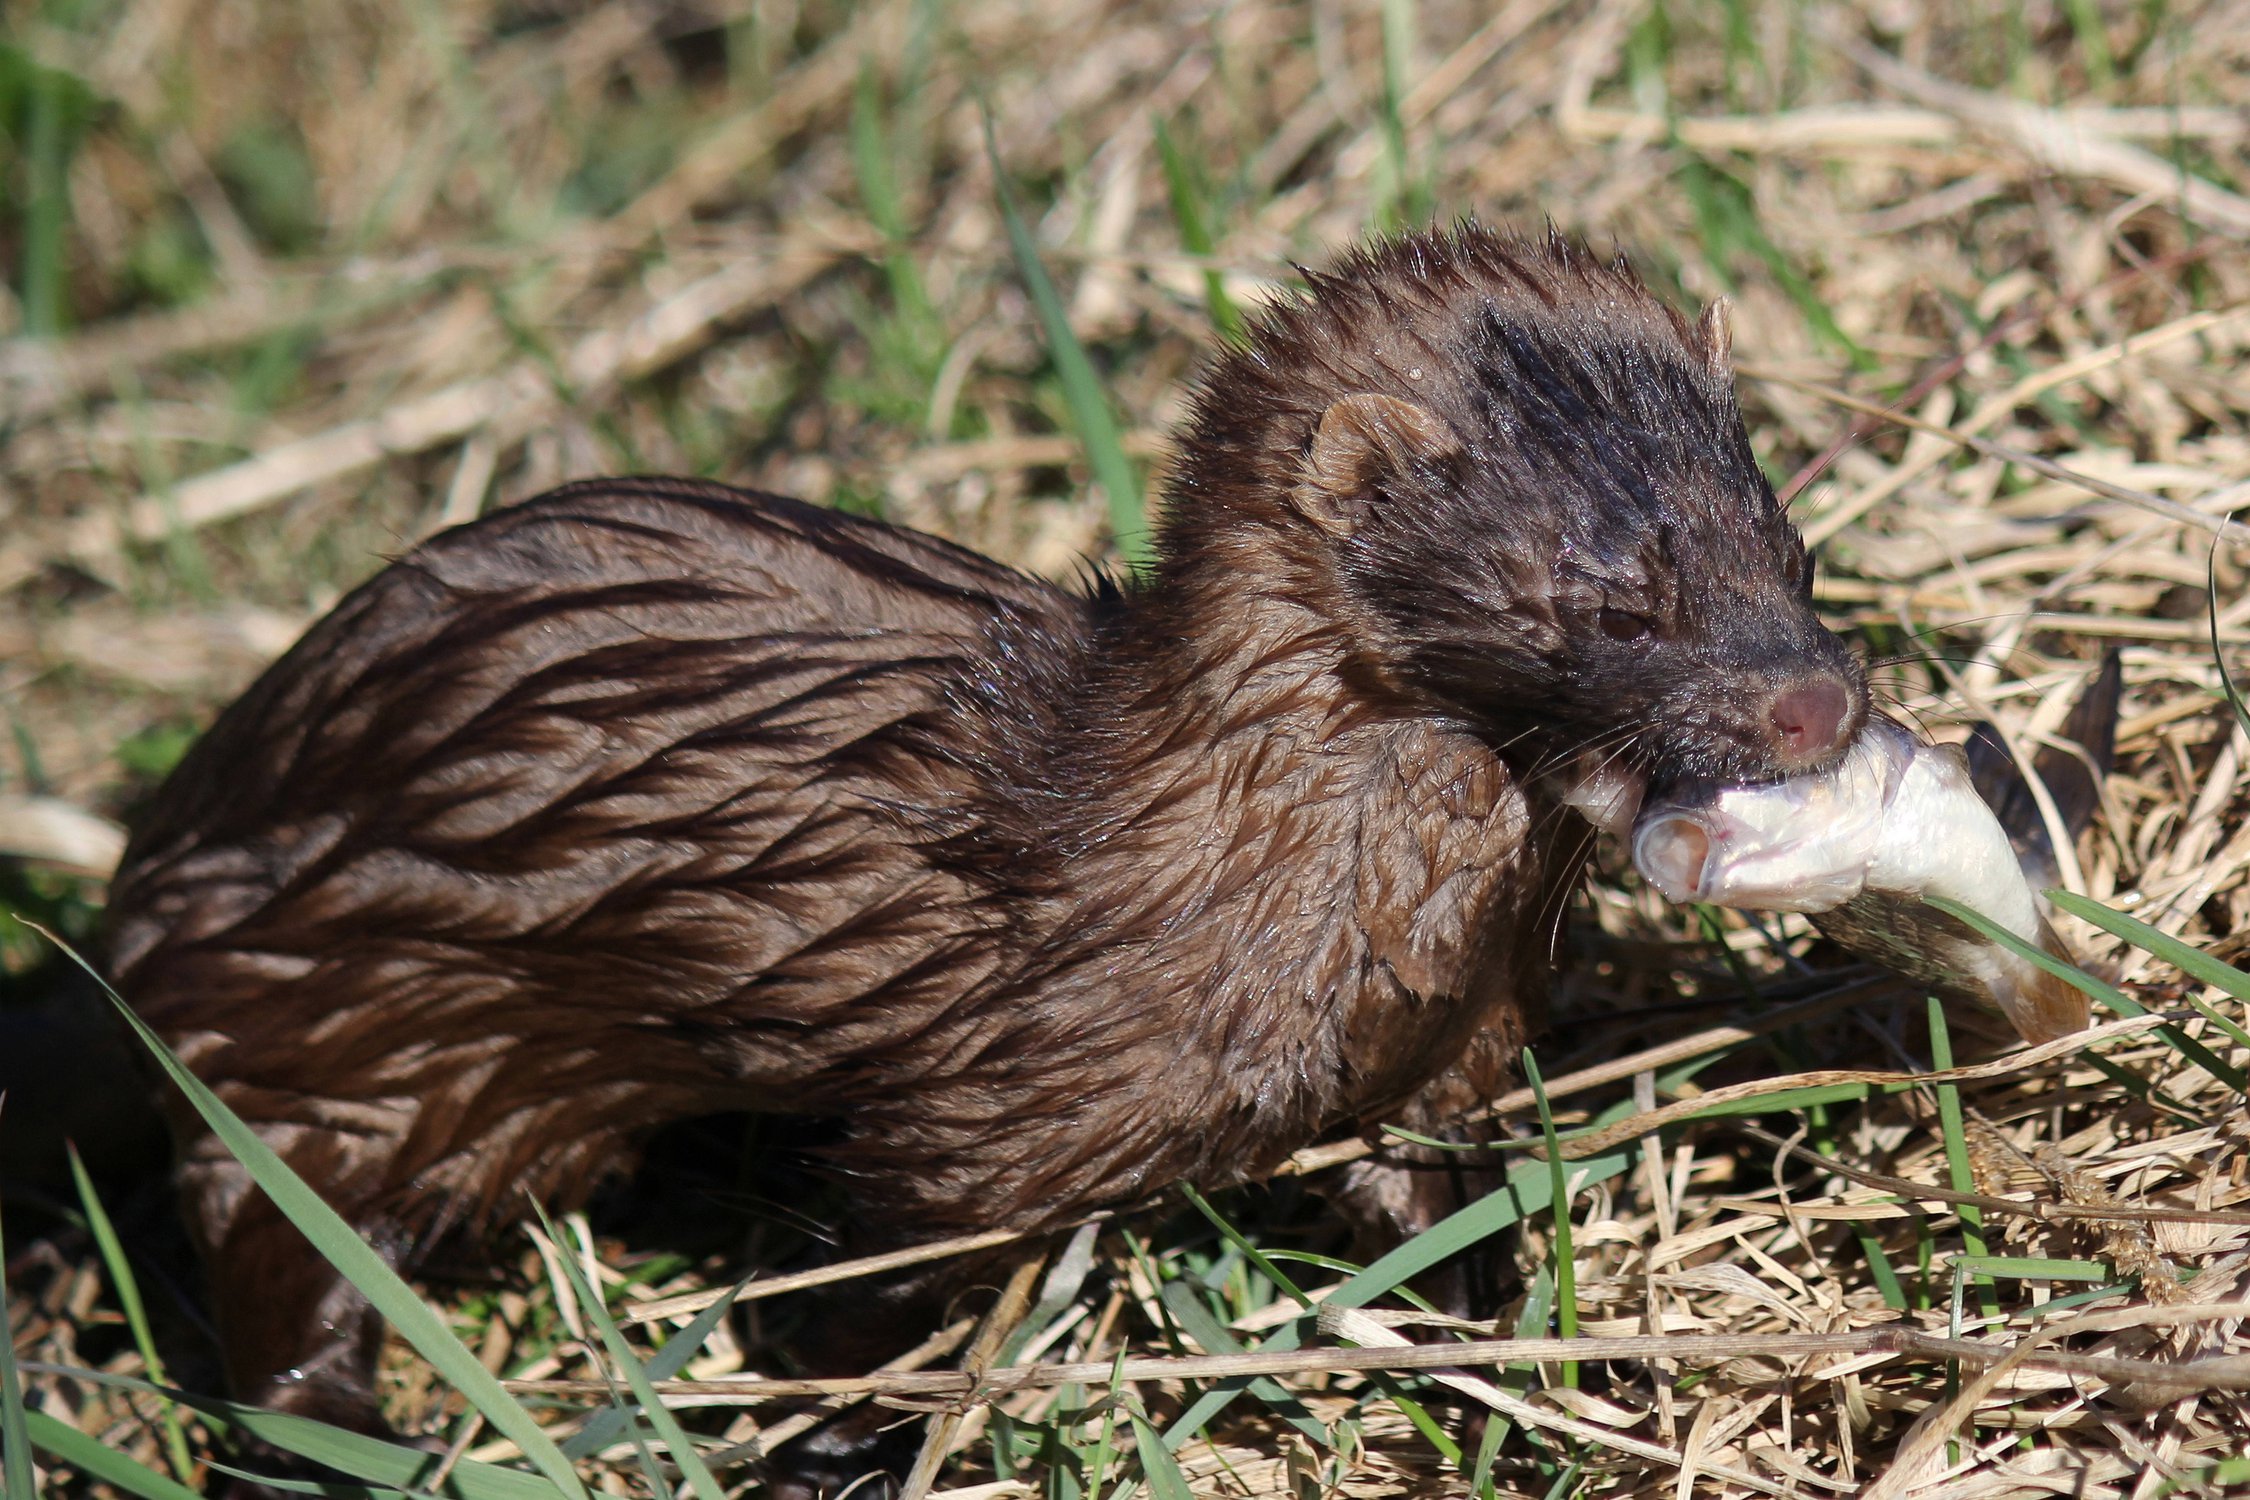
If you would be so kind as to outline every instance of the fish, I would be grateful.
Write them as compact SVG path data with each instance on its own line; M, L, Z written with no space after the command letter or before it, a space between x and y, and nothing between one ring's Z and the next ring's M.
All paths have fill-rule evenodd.
M1962 746L1929 743L1891 719L1874 716L1832 769L1760 785L1700 783L1672 787L1641 806L1629 832L1632 860L1645 879L1670 900L1806 914L1818 929L1847 948L1952 1000L1996 1006L2026 1041L2035 1044L2068 1036L2089 1024L2088 996L2015 951L1924 902L1929 895L1956 900L2067 965L2077 960L2052 925L2015 842L1978 789Z

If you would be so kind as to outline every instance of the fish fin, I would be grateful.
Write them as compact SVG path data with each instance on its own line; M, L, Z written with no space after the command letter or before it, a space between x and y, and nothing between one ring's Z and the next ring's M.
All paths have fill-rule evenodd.
M2112 768L2122 692L2121 656L2112 648L2062 725L2061 738L2077 745L2079 754L2056 745L2043 746L2034 758L2034 769L2047 787L2067 832L2074 839L2085 831L2101 804L2101 787Z
M2100 806L2102 785L2112 767L2122 685L2120 654L2111 649L2067 716L2060 737L2077 746L2043 745L2032 758L2032 768L2048 791L2066 835L2074 841L2086 830ZM1986 721L1975 724L1964 747L1972 785L2002 824L2027 879L2041 892L2060 882L2054 845L2031 789L1994 725Z

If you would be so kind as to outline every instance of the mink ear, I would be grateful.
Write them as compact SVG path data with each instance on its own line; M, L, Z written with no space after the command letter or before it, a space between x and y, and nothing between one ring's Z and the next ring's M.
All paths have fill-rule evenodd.
M1732 346L1731 301L1720 296L1706 306L1697 322L1696 333L1707 368L1715 377L1725 380L1732 378L1731 354Z
M1375 394L1358 394L1335 401L1323 414L1306 461L1298 496L1307 516L1324 529L1342 537L1353 530L1373 483L1385 475L1401 471L1416 463L1440 461L1459 454L1463 445L1450 427L1427 408L1401 398Z

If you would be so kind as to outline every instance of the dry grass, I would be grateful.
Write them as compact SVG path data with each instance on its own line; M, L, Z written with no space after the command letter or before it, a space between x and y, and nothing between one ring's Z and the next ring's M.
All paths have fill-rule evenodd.
M0 855L5 903L83 931L122 804L302 626L413 538L572 477L630 469L702 473L873 510L1058 575L1104 546L1104 519L996 212L978 101L1137 455L1154 455L1208 337L1207 270L1245 299L1373 226L1465 211L1614 238L1683 300L1730 294L1759 450L1821 545L1823 603L1863 644L1890 695L1936 731L1981 714L2036 748L2111 643L2128 681L2119 771L2066 883L2199 945L2230 945L2250 914L2243 755L2210 639L2250 640L2243 556L2220 519L2250 498L2250 13L2239 1L1797 5L1784 0L1337 4L888 3L263 5L247 0L50 4L0 43L0 259L0 715ZM1499 1329L1543 1336L1566 1250L1579 1337L1640 1342L1452 1382L1459 1410L1504 1398L1496 1493L2158 1496L2248 1486L2250 1125L2242 1093L2130 1021L2059 1050L1888 1090L1849 1078L1659 1135L1645 1118L1571 1194L1567 1246L1535 1204L1506 1246L1523 1293ZM1757 1079L1943 1062L1918 998L1864 981L1769 1025L1779 1002L1835 991L1794 924L1699 929L1625 880L1606 854L1543 1062L1563 1129ZM1386 1343L1388 1317L1338 1313L1286 1367L1304 1425L1247 1396L1180 1455L1195 1494L1390 1495L1467 1487L1391 1394L1421 1389L1337 1368L1337 1347ZM1223 1354L1289 1321L1266 1276L1192 1217L1100 1238L1092 1271L999 1364ZM1012 1433L1033 1490L1069 1498L1135 1471L1136 1433L1102 1380L1015 1387L951 1425L941 1486L992 1482L995 1432ZM8 1268L18 1354L129 1371L100 1262L66 1231L18 1248ZM592 1378L580 1316L550 1253L503 1291L453 1299L487 1362L525 1380ZM143 1458L159 1452L147 1402L40 1375L40 1409ZM2081 924L2069 935L2145 1004L2178 1011L2195 986ZM603 1273L628 1309L738 1273L716 1262ZM1161 120L1190 168L1212 252L1191 254L1153 127ZM40 1005L55 976L20 933L0 932L9 1004ZM686 1374L718 1381L756 1352L757 1322L720 1332ZM737 1444L773 1416L736 1392L689 1397ZM1188 1400L1176 1364L1129 1385L1159 1427ZM444 1401L402 1357L398 1412L438 1420ZM1952 1017L1963 1064L2004 1044L1981 1018ZM603 1458L618 1493L646 1488L624 1443ZM2192 1013L2185 1030L2241 1064L2223 1028ZM1267 1244L1321 1244L1319 1227L1279 1222ZM959 1395L897 1377L887 1399ZM1337 1273L1288 1263L1316 1299ZM1528 1097L1502 1111L1536 1137Z

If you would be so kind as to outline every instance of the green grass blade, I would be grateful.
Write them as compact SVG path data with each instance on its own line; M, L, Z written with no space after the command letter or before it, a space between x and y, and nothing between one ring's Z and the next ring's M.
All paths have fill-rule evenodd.
M1192 1184L1181 1182L1179 1189L1192 1205L1208 1219L1224 1238L1245 1256L1269 1281L1302 1306L1309 1309L1313 1306L1311 1299L1252 1242L1215 1209Z
M1804 1087L1778 1091L1772 1094L1718 1102L1684 1118L1697 1120L1739 1115L1775 1113L1803 1109L1826 1104L1865 1100L1876 1089L1867 1083L1840 1083Z
M121 1244L74 1143L67 1148L70 1167L88 1225L151 1384L162 1386L168 1381L156 1347L136 1281ZM175 1474L183 1483L192 1482L194 1465L175 1406L166 1398L161 1405L168 1455Z
M2250 1486L2250 1455L2223 1460L2167 1480L2154 1492L2159 1498L2186 1490L2209 1495L2229 1494Z
M1470 1493L1478 1500L1493 1500L1492 1472L1498 1452L1511 1424L1496 1412L1487 1415L1475 1459L1468 1475Z
M2116 1273L2112 1268L2095 1262L2051 1258L2003 1256L1987 1254L1966 1254L1954 1258L1954 1264L1979 1274L2022 1280L2054 1280L2103 1284L2112 1281Z
M1162 1436L1143 1414L1129 1408L1127 1412L1144 1475L1152 1495L1158 1500L1195 1500L1192 1489L1171 1450L1167 1448Z
M1968 1151L1964 1116L1958 1085L1944 1082L1935 1086L1943 1141L1952 1188L1959 1193L1979 1192ZM1953 1068L1953 1055L1942 1001L1934 995L1926 999L1933 1067L1941 1071ZM1969 1254L1955 1261L1956 1266L1987 1254L1980 1208L1963 1202L1956 1210L1962 1226L1962 1240ZM1998 1313L1991 1279L1979 1275L1977 1283L1987 1317Z
M1399 1141L1435 1151L1467 1155L1507 1149L1513 1142L1450 1141L1412 1131L1393 1123L1386 1122L1382 1127L1384 1134Z
M1819 292L1764 230L1749 188L1738 176L1680 146L1683 156L1678 180L1697 217L1706 262L1729 291L1735 284L1731 261L1736 252L1747 253L1762 263L1818 337L1843 354L1861 372L1872 372L1879 365L1874 356L1842 329Z
M2237 1046L2250 1050L2250 1031L2221 1013L2209 1002L2200 996L2192 994L2186 997L2190 1006L2194 1009Z
M1581 1456L1574 1459L1555 1480L1546 1492L1544 1500L1563 1500L1580 1492L1576 1489L1586 1460Z
M1365 1270L1348 1280L1325 1301L1335 1307L1363 1307L1401 1287L1408 1280L1467 1247L1515 1225L1522 1216L1546 1209L1551 1201L1551 1174L1547 1161L1523 1162L1509 1172L1506 1188L1464 1208L1371 1263ZM1631 1157L1622 1149L1567 1164L1569 1180L1580 1190L1625 1172Z
M306 1495L319 1500L423 1500L412 1492L389 1487L346 1483L331 1478L308 1480L261 1474L213 1458L208 1465L213 1474L243 1481L257 1495L269 1490L282 1494Z
M25 1441L85 1475L147 1500L196 1500L198 1492L162 1473L144 1465L44 1413L27 1412ZM9 1494L18 1493L10 1483Z
M2083 992L2120 1016L2130 1017L2148 1014L2147 1008L2111 985L2044 952L1971 908L1945 897L1924 897L1926 904L1963 922ZM2192 1062L2239 1092L2250 1093L2250 1077L2169 1023L2156 1033Z
M853 94L850 133L853 160L862 202L871 222L888 244L895 245L905 238L905 219L891 163L891 155L882 120L883 106L881 84L871 61L863 65Z
M1871 1277L1888 1307L1902 1313L1909 1308L1904 1289L1872 1224L1854 1221L1849 1228L1867 1265ZM1829 1110L1824 1103L1809 1108L1806 1112L1810 1128L1806 1142L1817 1156L1833 1161L1844 1155L1838 1145Z
M2250 975L2201 949L2129 915L2070 891L2057 890L2047 893L2053 905L2139 947L2195 979L2219 989L2237 999L2250 1002Z
M2111 1298L2129 1295L2135 1290L2133 1283L2126 1281L2112 1281L2087 1291L2051 1297L2036 1306L2022 1309L2010 1315L2008 1322L2012 1325L2032 1325L2068 1310Z
M1191 253L1206 258L1215 254L1215 242L1205 210L1206 195L1194 167L1179 147L1163 119L1153 120L1155 139L1182 245ZM1203 274L1207 310L1223 338L1232 343L1242 342L1246 329L1242 314L1225 288L1224 277L1216 268L1207 268Z
M2088 83L2097 91L2106 91L2114 85L2116 78L2115 62L2109 45L2103 16L2096 0L2063 0L2063 6L2077 40L2085 65Z
M690 1359L703 1347L749 1281L745 1280L729 1287L723 1296L704 1310L684 1328L667 1339L645 1366L651 1382L677 1378ZM630 1411L612 1405L590 1413L579 1430L560 1445L563 1452L574 1461L588 1458L631 1434L633 1423Z
M2227 664L2221 640L2218 600L2219 590L2215 563L2220 540L2214 537L2207 559L2206 610L2212 658L2217 669L2223 692L2238 726L2245 735L2250 735L2250 709Z
M1552 1201L1552 1178L1547 1161L1521 1162L1509 1172L1506 1187L1467 1206L1384 1255L1341 1285L1325 1301L1330 1307L1363 1307L1398 1290L1406 1281L1473 1244L1511 1227L1524 1215L1538 1213ZM1165 1429L1165 1444L1176 1451L1237 1398L1246 1386L1238 1379L1216 1383ZM1580 1190L1626 1172L1637 1145L1570 1163L1567 1177ZM1259 1346L1263 1351L1280 1352L1301 1347L1302 1328L1288 1325Z
M373 1484L426 1493L429 1479L443 1462L443 1456L353 1432L294 1415L192 1398L188 1403L202 1410L224 1413L226 1420L267 1444ZM466 1500L555 1500L559 1489L539 1474L463 1460L448 1474L445 1493Z
M661 1348L645 1365L651 1380L668 1380L678 1377L694 1354L701 1349L729 1312L736 1298L749 1283L748 1278L730 1287L721 1298L703 1311L683 1329L669 1337Z
M1525 1290L1522 1307L1515 1324L1515 1337L1522 1339L1544 1337L1555 1310L1555 1287L1551 1268L1542 1266L1534 1275ZM1527 1397L1540 1382L1537 1366L1530 1362L1513 1362L1495 1373L1495 1384L1519 1396ZM1493 1440L1494 1449L1515 1426L1514 1419L1498 1412L1491 1412L1487 1418L1488 1425L1500 1428L1500 1438ZM1526 1437L1536 1443L1539 1437L1537 1428L1525 1428Z
M430 1478L443 1462L443 1456L299 1416L205 1398L183 1397L183 1403L222 1419L272 1447L303 1457L368 1483L427 1493ZM560 1490L541 1474L463 1458L447 1475L445 1493L466 1500L555 1500Z
M36 1500L27 1415L10 1333L14 1327L4 1280L0 1280L0 1486L5 1488L0 1500ZM0 1236L0 1267L6 1264L5 1238Z
M1935 1085L1951 1185L1957 1193L1979 1192L1969 1158L1958 1085L1943 1083ZM1926 997L1933 1070L1948 1071L1955 1065L1942 1001L1936 996ZM1972 1233L1982 1228L1981 1210L1970 1204L1959 1204L1959 1217L1971 1228L1972 1254L1983 1255L1981 1236Z
M55 70L27 63L28 122L22 147L26 192L21 216L22 316L24 333L34 338L53 337L63 332L67 314L65 237L69 214L69 159L73 151L67 113L74 78Z
M2153 1088L2149 1083L2111 1060L2091 1052L2080 1054L2079 1060L2101 1074L2132 1097L2148 1105L2168 1111L2183 1120L2192 1123L2201 1123L2201 1118L2195 1110L2161 1090Z
M2059 909L2079 917L2165 961L2189 976L2246 1002L2250 1002L2250 974L2142 921L2074 893L2059 890L2048 893L2051 901ZM2189 1003L2239 1047L2250 1048L2250 1032L2196 996L2189 996Z
M363 1482L388 1488L428 1493L428 1479L444 1462L443 1455L331 1426L307 1418L153 1385L139 1378L80 1367L60 1371L74 1381L170 1400L200 1413L216 1425L239 1430L276 1449L313 1460ZM538 1473L464 1458L451 1469L444 1492L461 1500L556 1500L557 1489ZM28 1414L36 1426L39 1413Z
M647 1490L658 1500L674 1500L674 1492L649 1442L651 1424L645 1402L627 1400L607 1369L596 1366L608 1390L610 1403L594 1414L606 1419L614 1440L621 1438L632 1448ZM534 1206L551 1255L547 1263L561 1269L583 1317L599 1326L602 1315L601 1296L576 1263L577 1245L562 1236L542 1207ZM563 1444L565 1452L576 1458L568 1443ZM615 1346L608 1346L613 1359L618 1356ZM639 1364L628 1350L625 1357Z
M1378 226L1386 230L1401 229L1428 219L1431 205L1428 185L1413 170L1404 117L1404 102L1410 87L1408 75L1412 60L1415 25L1413 0L1383 0L1381 15L1383 89L1380 104L1380 124L1383 146L1382 173L1377 185L1375 216Z
M1121 436L1092 362L1071 327L1062 300L1042 264L1034 240L1007 183L990 116L984 121L987 155L993 172L996 196L1014 259L1041 321L1071 416L1095 478L1105 492L1117 552L1135 570L1145 566L1153 554L1139 475L1124 450Z
M558 1446L396 1271L188 1068L75 950L57 940L60 948L98 982L118 1012L223 1143L286 1216L393 1327L504 1436L516 1443L531 1463L564 1495L584 1500L585 1490Z
M907 321L912 335L918 342L931 334L939 322L908 248L909 232L904 199L898 186L892 141L885 120L885 104L880 80L871 63L863 67L854 92L849 134L855 173L863 206L885 244L884 268L897 313Z
M1182 1330L1210 1354L1234 1354L1244 1352L1244 1345L1203 1304L1194 1285L1183 1279L1166 1283L1161 1294L1166 1307ZM1334 1447L1334 1437L1276 1377L1255 1377L1246 1384L1250 1393L1321 1448Z
M625 1377L647 1420L668 1447L684 1478L704 1500L722 1500L725 1494L671 1410L665 1406L644 1365L613 1319L601 1294L586 1275L569 1240L564 1237L542 1207L537 1217L557 1251L554 1259L569 1279L586 1318L594 1325L610 1357Z
M1398 1408L1420 1435L1443 1460L1457 1470L1463 1467L1463 1454L1460 1448L1436 1421L1422 1404L1406 1394L1397 1375L1379 1371L1370 1373L1369 1378L1376 1394Z
M1091 1460L1086 1465L1086 1494L1097 1495L1105 1473L1115 1453L1115 1429L1117 1416L1123 1402L1122 1367L1126 1351L1121 1347L1113 1362L1108 1398L1103 1404L1103 1421Z
M1575 1293L1575 1262L1570 1217L1570 1206L1564 1163L1542 1077L1532 1049L1526 1047L1521 1056L1521 1066L1532 1091L1545 1144L1550 1180L1550 1206L1555 1227L1553 1247L1558 1335L1566 1339L1577 1337L1578 1315ZM1562 1385L1574 1389L1580 1384L1577 1361L1564 1361L1561 1368Z

